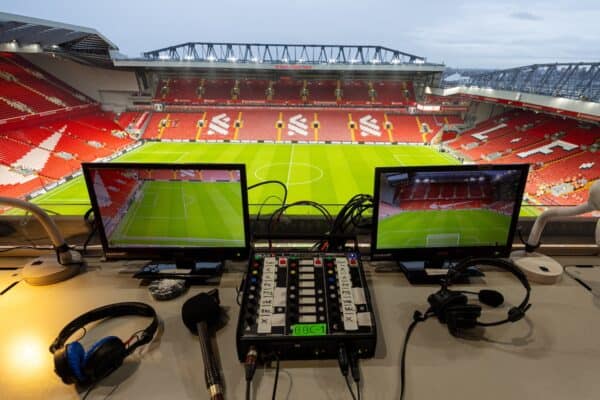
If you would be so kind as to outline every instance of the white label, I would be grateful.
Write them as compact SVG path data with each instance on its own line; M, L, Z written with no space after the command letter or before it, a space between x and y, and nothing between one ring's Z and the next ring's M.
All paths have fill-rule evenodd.
M359 287L355 287L353 288L352 289L352 296L354 300L355 304L366 304L366 298L363 289Z
M312 281L300 281L299 283L299 287L302 288L314 288L315 284L314 280Z
M300 314L315 314L316 312L316 306L301 306L299 309Z
M369 312L360 312L362 313L357 313L357 321L359 326L368 326L368 327L372 326L371 316Z
M299 303L302 304L315 304L315 298L311 297L300 297L299 299Z
M286 288L276 287L274 293L274 300L273 302L275 307L285 307L286 303L286 297L287 293Z
M276 313L271 316L271 325L274 326L285 326L285 320L286 314L284 313Z
M276 260L272 256L264 259L262 282L260 294L260 299L258 317L258 322L257 333L271 333L272 318L275 301L275 292L276 288L275 282ZM284 300L283 304L285 305L285 291L284 294Z
M300 316L299 317L299 322L302 323L315 323L317 320L315 315L302 315Z

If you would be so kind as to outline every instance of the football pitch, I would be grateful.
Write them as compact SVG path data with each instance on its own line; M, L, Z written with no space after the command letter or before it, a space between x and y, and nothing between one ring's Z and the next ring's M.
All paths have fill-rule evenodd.
M237 182L193 182L185 181L169 182L157 181L155 182L145 182L140 189L138 200L134 201L108 239L111 247L118 247L132 245L153 246L187 246L191 245L205 247L245 247L244 227L238 223L243 217L241 194Z
M510 217L493 211L485 210L455 210L433 211L419 211L403 212L380 220L378 224L377 237L377 247L381 249L426 247L479 246L505 242L510 225Z
M330 211L334 213L353 196L360 193L373 194L374 167L380 166L456 164L460 163L447 153L440 153L434 148L425 146L391 145L311 144L284 144L192 143L175 143L149 142L115 160L121 162L188 163L242 163L246 165L248 185L271 179L283 181L288 187L288 203L300 200L312 200L329 206ZM35 199L34 202L44 208L62 215L82 215L91 207L83 177L78 177ZM250 213L255 215L265 199L269 205L262 210L263 214L272 212L281 202L283 190L275 185L265 185L249 191ZM298 208L294 212L307 213L310 209Z

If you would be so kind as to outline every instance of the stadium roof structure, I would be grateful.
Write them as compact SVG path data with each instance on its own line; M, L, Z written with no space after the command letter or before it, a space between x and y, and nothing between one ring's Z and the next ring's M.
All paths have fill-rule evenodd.
M56 53L83 63L90 64L112 65L111 52L116 52L119 48L95 29L35 18L0 12L0 51L27 53Z
M340 71L409 71L442 72L445 65L428 63L424 57L380 46L356 45L287 44L244 43L189 42L142 53L144 57L137 59L115 60L115 66L122 66L160 68L194 68L230 70L251 69L255 70Z
M581 62L573 63L538 64L503 70L499 70L471 76L470 81L465 85L492 89L534 94L595 102L600 102L600 62Z

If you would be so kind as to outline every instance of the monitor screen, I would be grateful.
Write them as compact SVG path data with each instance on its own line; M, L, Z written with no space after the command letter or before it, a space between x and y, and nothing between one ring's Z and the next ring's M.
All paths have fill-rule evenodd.
M248 214L245 169L244 165L204 164L148 164L126 163L83 163L83 169L94 212L99 225L100 235L105 252L110 259L129 256L137 258L170 258L179 255L211 256L215 258L247 254L249 241L248 228Z
M372 241L374 253L392 253L406 260L425 260L436 256L452 258L460 258L468 256L508 256L518 216L528 169L528 165L469 165L375 168L375 207L374 211L375 225Z

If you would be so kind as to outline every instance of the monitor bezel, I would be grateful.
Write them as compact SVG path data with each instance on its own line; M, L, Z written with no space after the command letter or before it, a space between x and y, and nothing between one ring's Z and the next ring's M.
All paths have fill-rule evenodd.
M195 259L201 261L221 261L227 259L246 259L249 253L250 245L250 232L246 169L245 164L225 163L160 163L118 162L101 162L99 163L82 163L82 169L95 218L101 220L100 208L93 187L91 171L99 169L147 169L170 170L182 169L205 170L237 170L240 174L240 187L242 199L244 234L244 247L180 247L174 246L151 248L153 247L111 247L108 242L103 222L96 223L105 256L108 260L125 259L173 260L186 259Z
M371 238L371 255L376 258L384 258L389 257L401 261L457 260L469 257L508 257L511 250L529 169L529 164L460 164L462 165L412 166L376 167L374 174L374 193L373 226ZM449 247L391 248L377 249L377 238L379 226L380 180L381 174L390 173L400 173L423 172L508 170L509 170L509 169L521 171L521 176L517 196L513 210L506 242L500 245Z

